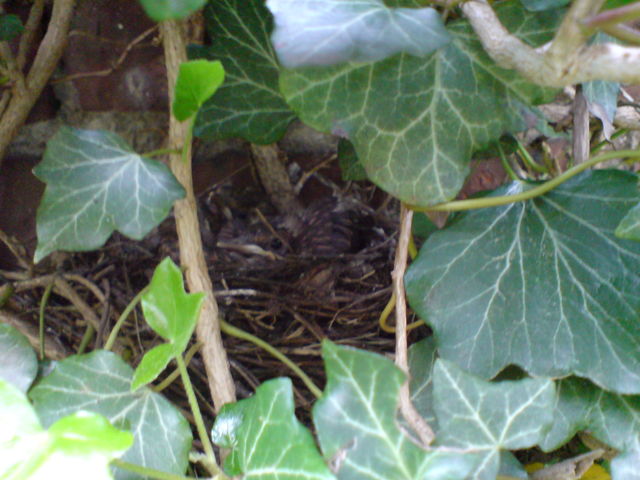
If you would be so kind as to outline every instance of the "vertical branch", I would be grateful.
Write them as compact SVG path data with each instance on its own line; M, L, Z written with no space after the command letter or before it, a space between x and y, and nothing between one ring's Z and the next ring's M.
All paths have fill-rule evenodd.
M221 339L219 313L207 267L204 256L197 215L196 199L193 190L191 163L191 122L180 122L171 115L169 129L169 148L183 150L184 155L178 153L170 155L171 170L186 190L186 198L175 203L174 209L179 243L181 263L186 270L185 274L190 291L194 292L201 291L205 293L205 298L196 330L197 340L203 344L202 353L210 389L216 412L224 405L235 401L235 388L224 348ZM173 105L174 89L180 64L187 60L183 22L170 20L160 23L160 29L163 39L170 96L168 104Z
M409 372L407 348L407 331L406 304L404 286L404 278L408 257L408 250L410 241L413 212L402 204L401 210L400 229L392 275L393 283L393 289L396 299L396 323L395 327L396 335L396 345L395 364L408 376L401 388L400 395L400 409L403 416L419 437L423 447L428 447L435 437L433 431L424 419L417 411L411 401L409 387Z

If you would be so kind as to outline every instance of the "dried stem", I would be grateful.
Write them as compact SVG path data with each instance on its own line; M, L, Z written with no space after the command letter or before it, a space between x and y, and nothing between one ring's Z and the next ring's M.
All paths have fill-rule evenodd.
M401 208L400 230L394 263L394 269L392 274L394 294L396 298L396 324L395 328L396 336L396 349L395 362L398 367L407 374L407 379L401 387L400 396L400 409L403 416L418 436L423 447L428 447L435 437L431 428L417 411L411 401L409 387L409 372L407 348L407 321L405 296L403 280L408 258L408 249L410 241L413 212L403 204Z
M197 214L197 208L193 189L191 165L191 127L189 122L180 122L172 116L170 117L168 148L183 150L183 154L175 153L170 155L171 170L186 190L186 198L175 203L174 209L179 243L181 263L184 268L188 286L191 292L205 292L205 298L196 330L197 340L203 344L202 353L210 389L216 411L220 410L223 405L235 401L235 389L221 337L218 307L214 295L204 256ZM159 25L163 40L170 96L169 105L173 104L174 91L179 65L187 60L183 23L178 21L164 21Z

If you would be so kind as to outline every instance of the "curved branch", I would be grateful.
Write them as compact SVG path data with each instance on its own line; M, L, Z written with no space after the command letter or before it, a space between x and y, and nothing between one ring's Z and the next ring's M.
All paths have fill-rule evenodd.
M461 7L487 52L496 63L503 67L516 70L528 80L539 85L561 87L593 80L602 80L629 83L640 83L640 48L624 46L611 43L584 46L588 36L580 22L587 16L591 15L601 7L602 0L583 0L574 2L552 42L536 49L532 48L513 35L503 26L491 6L483 0L472 0L465 3Z

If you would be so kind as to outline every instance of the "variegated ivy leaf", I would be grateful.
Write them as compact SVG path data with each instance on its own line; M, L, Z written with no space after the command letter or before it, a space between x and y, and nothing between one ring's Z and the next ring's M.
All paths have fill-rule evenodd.
M124 140L114 133L64 127L48 142L43 161L34 169L34 175L48 184L37 213L37 227L38 243L35 255L36 262L55 250L87 251L101 247L115 229L136 240L142 238L166 217L174 201L184 196L184 190L165 164L155 160L142 157L134 152Z
M636 240L640 240L640 204L633 206L620 222L615 231L616 236L627 239Z
M571 439L576 432L586 430L597 439L623 453L622 457L631 457L638 454L637 448L640 441L640 395L619 395L601 389L585 379L572 377L558 381L554 410L554 417L552 428L547 434L540 445L544 450L549 451L555 450ZM619 476L619 480L625 480L632 477Z
M315 405L313 411L314 422L325 458L332 462L337 478L341 480L374 480L401 479L448 480L466 478L479 461L475 454L440 451L436 449L429 451L422 450L400 429L396 418L399 390L405 377L390 360L373 353L340 346L324 340L323 353L328 379L323 397Z
M534 375L550 377L572 374L589 378L604 388L623 393L640 393L640 243L617 239L613 233L620 220L639 199L636 175L616 170L599 170L579 175L548 193L533 200L459 214L446 228L431 235L408 270L405 281L409 301L418 314L434 327L440 356L486 378L491 378L509 364L517 364ZM498 190L491 195L518 194L530 186L515 182Z
M106 417L115 427L131 431L134 436L134 444L122 458L124 461L178 475L184 474L188 463L188 454L191 448L192 438L189 425L180 412L161 395L146 388L141 388L134 392L129 391L134 371L121 358L111 352L96 351L89 354L72 356L58 363L52 373L40 381L29 393L39 417L45 427L54 424L57 420L80 410L98 413ZM116 480L136 480L144 478L128 471L117 469Z
M283 99L278 87L279 67L269 39L272 23L272 19L262 0L218 0L209 2L204 12L211 46L191 48L190 56L222 61L225 71L225 82L201 108L197 118L194 132L196 136L211 140L233 137L241 137L254 143L267 144L280 139L295 116Z
M38 370L38 362L34 351L26 337L10 324L0 324L0 379L4 380L11 384L22 392L26 392L35 378Z
M412 9L402 8L388 8L382 0L267 0L267 5L274 16L276 26L271 38L281 63L286 69L307 66L322 66L351 61L355 62L376 61L397 53L404 52L417 56L423 56L448 43L451 39L444 26L439 13L431 8Z
M464 19L447 25L453 40L438 51L424 58L401 54L377 62L344 64L327 68L305 68L283 71L280 80L281 89L287 101L304 122L319 130L348 137L354 145L359 159L371 180L406 203L417 205L431 205L455 197L469 172L469 161L472 153L487 146L507 131L517 131L537 122L537 118L527 106L552 99L556 90L542 88L526 82L514 72L497 67L487 55L469 24ZM504 25L514 34L531 44L538 45L549 39L561 15L551 11L536 13L526 12L517 1L501 3L497 11Z
M230 449L230 453L225 462L225 469L229 475L239 475L246 479L276 480L281 479L320 480L331 480L335 479L318 451L311 434L295 417L291 381L285 377L265 382L257 388L255 395L233 404L225 405L218 416L212 432L213 442L224 448Z
M526 379L510 382L489 383L466 373L454 364L443 360L437 360L433 372L434 406L438 420L437 440L441 444L483 452L485 456L471 478L479 480L494 480L498 472L501 450L512 450L532 447L542 440L552 421L555 392L553 381L546 379Z

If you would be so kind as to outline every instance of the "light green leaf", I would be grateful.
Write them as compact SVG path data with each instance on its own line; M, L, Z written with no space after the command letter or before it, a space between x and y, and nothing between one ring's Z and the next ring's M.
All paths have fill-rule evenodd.
M36 262L55 250L85 251L101 247L113 231L117 230L134 239L141 239L165 218L174 201L184 196L184 190L166 166L161 162L139 156L117 135L111 132L84 130L64 127L48 142L43 161L34 169L34 174L48 185L37 213L38 244L35 255Z
M169 342L158 345L146 353L136 369L131 387L132 391L156 379L172 359L183 353L194 331L204 297L204 293L187 294L184 289L182 273L168 256L157 266L150 284L146 292L142 295L141 302L145 319L155 332Z
M175 87L175 97L173 105L173 114L179 121L183 121L196 114L204 102L210 98L224 81L224 69L219 61L195 60L181 63Z
M443 480L464 479L476 466L478 458L473 455L432 450L427 452L417 447L399 428L396 419L399 389L404 380L404 376L391 361L372 353L339 346L325 340L323 344L323 353L327 374L327 384L323 397L314 405L313 416L319 440L324 456L334 464L337 477L342 480L383 479L418 479Z
M42 431L42 427L25 394L9 382L0 378L0 420L2 427L0 430L0 446L6 447L18 437L21 435L29 435L38 433ZM0 448L0 453L3 449L4 448ZM1 461L0 465L4 465Z
M507 131L517 131L538 120L527 105L551 99L555 91L535 86L524 81L516 73L499 68L489 58L467 21L452 22L449 28L453 41L425 59L402 54L374 63L354 63L326 68L309 68L283 71L280 80L281 90L290 105L303 121L316 129L346 137L353 143L359 158L371 180L393 195L411 205L429 205L451 199L460 189L469 171L469 163L472 152L484 148ZM508 30L531 44L537 45L549 39L560 16L556 12L526 13L517 2L509 2L496 8Z
M33 409L24 394L0 379L0 417L3 427L0 436L0 476L1 480L45 479L62 478L74 480L87 478L112 479L108 466L112 459L118 457L131 446L134 437L128 432L123 432L111 426L105 418L99 415L85 412L78 412L59 420L46 433L42 428Z
M201 8L205 4L207 0L139 0L148 16L152 19L157 22L170 19L177 19L186 17Z
M0 379L4 380L10 383L21 391L26 392L36 376L38 367L35 353L26 337L19 332L15 327L7 324L0 324Z
M169 343L163 343L154 347L145 353L142 359L135 370L131 385L131 391L135 391L140 387L148 384L154 381L165 369L169 363L176 355L173 344Z
M621 220L615 231L615 235L623 239L636 240L640 240L640 203L631 208L628 212Z
M51 425L61 418L80 410L103 414L115 427L127 429L134 433L134 444L121 459L125 461L176 474L183 474L187 467L192 438L189 426L183 416L162 396L144 388L131 393L130 388L133 370L112 352L97 351L90 354L69 357L58 364L53 372L42 380L31 390L30 395L39 416L45 426ZM131 480L141 477L118 469L115 478Z
M473 479L495 480L500 464L500 450L512 450L532 447L542 440L552 421L555 392L553 381L546 379L526 379L513 382L490 383L468 374L452 363L439 359L435 365L433 375L433 389L435 411L438 419L437 441L448 446L477 450L485 453L482 463L474 473Z
M201 306L204 299L204 293L185 293L182 272L168 256L157 266L148 289L142 296L141 302L145 319L155 332L167 340L175 344L176 351L182 352L190 339L197 322Z
M267 6L274 16L276 27L272 35L272 42L276 49L281 64L288 69L309 66L323 66L350 61L361 62L381 60L395 54L403 52L416 56L423 56L443 46L451 40L438 12L431 8L412 9L404 8L389 8L380 0L267 0Z
M408 298L415 311L433 326L441 356L482 377L491 378L509 364L516 364L536 376L560 376L572 373L589 378L608 389L624 393L640 393L640 296L636 293L640 280L640 244L614 238L613 231L630 206L639 201L635 175L615 170L582 173L545 195L530 201L460 214L446 229L433 233L423 246L417 259L409 268L405 279ZM515 183L497 190L493 195L514 194L526 188L524 184Z
M0 41L10 41L16 36L20 34L24 31L24 27L20 19L17 15L11 14L0 14Z
M205 10L206 25L212 44L208 47L191 49L191 56L203 57L213 60L220 60L224 66L227 80L203 106L197 118L194 132L196 136L211 140L233 137L241 137L258 144L270 144L280 139L295 116L283 99L278 86L279 67L269 39L272 21L263 0L216 0L209 3Z
M112 458L125 452L133 444L133 434L114 428L102 415L81 411L57 420L48 430L53 438L53 446L63 452L72 455L86 455L116 453Z
M244 479L257 478L264 480L291 479L322 479L329 480L334 478L318 451L311 434L295 417L291 381L286 377L265 382L257 388L254 396L229 405L224 406L217 418L212 433L212 440L220 446L232 450L225 462L225 469L229 475L241 475Z

